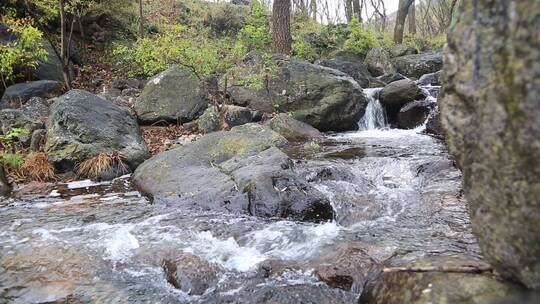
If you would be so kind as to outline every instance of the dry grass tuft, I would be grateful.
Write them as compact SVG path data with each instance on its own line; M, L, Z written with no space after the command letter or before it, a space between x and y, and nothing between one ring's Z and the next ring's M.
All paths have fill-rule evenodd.
M50 163L46 154L42 152L30 152L24 159L24 161L20 167L15 169L13 173L21 179L26 182L34 181L39 182L47 182L56 180L57 176L55 175L54 166Z
M104 173L108 170L115 168L121 171L125 174L130 172L129 168L124 162L124 157L117 152L112 152L110 153L102 153L81 163L76 167L76 171L79 177L84 177L92 179L98 179Z

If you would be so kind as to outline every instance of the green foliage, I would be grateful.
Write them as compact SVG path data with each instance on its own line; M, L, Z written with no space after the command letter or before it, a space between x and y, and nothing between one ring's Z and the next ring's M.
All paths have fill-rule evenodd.
M295 56L299 58L314 62L316 60L330 56L334 52L340 49L346 40L347 32L345 25L323 25L310 18L301 18L294 21L292 34L293 36L293 47Z
M24 128L12 128L4 135L0 135L0 143L3 147L8 149L12 148L13 144L17 141L23 136L28 136L30 132L29 131L28 129Z
M208 39L208 32L197 30L180 25L176 25L168 27L159 34L151 37L147 37L140 39L132 45L117 43L113 46L112 55L122 63L129 66L129 73L131 77L140 75L151 76L166 69L172 65L181 65L190 68L200 77L212 74L222 74L230 67L231 63L230 57L236 54L231 46L234 45L230 38L212 39Z
M378 38L376 33L368 28L363 26L356 18L353 18L349 25L351 33L348 38L345 42L344 49L355 53L359 55L364 56L373 48L381 47L381 44Z
M32 25L28 19L18 19L4 18L3 22L4 22L9 26L9 30L17 36L16 40L6 45L0 45L0 55L0 74L3 80L11 80L17 76L17 71L21 71L30 68L36 68L39 59L46 59L47 53L43 46L42 39L42 34L37 28Z
M420 51L424 51L438 49L442 48L446 42L446 35L442 34L434 37L429 37L409 36L404 38L404 44L411 47L415 48Z
M208 27L214 36L233 35L238 34L245 24L248 13L246 7L227 3L216 3L213 5L208 6L202 22L203 26Z
M247 19L246 24L241 30L238 36L236 48L241 52L245 53L251 51L267 51L271 42L267 12L265 8L259 1L255 0L252 5L252 10Z
M22 165L24 161L24 156L18 153L3 153L1 154L0 155L0 163L7 166L12 167L18 167Z
M15 150L14 146L17 141L19 141L20 137L29 135L29 130L24 128L13 128L5 134L0 136L0 144L5 151L11 151ZM13 167L17 167L22 165L24 159L22 155L18 153L10 153L0 152L0 163L1 163L7 166Z

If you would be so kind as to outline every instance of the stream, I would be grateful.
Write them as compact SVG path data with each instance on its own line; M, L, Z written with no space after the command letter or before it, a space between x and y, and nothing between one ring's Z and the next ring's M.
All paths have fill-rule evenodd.
M56 301L66 303L295 303L295 299L302 299L304 303L357 303L366 281L383 265L406 265L412 261L437 256L457 256L469 259L481 259L480 251L472 234L465 202L461 193L461 174L450 159L443 142L422 133L424 126L411 130L389 129L383 110L372 89L365 92L371 99L366 114L359 123L362 131L332 134L315 147L290 147L287 152L295 160L296 170L330 199L336 212L334 222L318 224L207 212L195 213L164 205L152 204L130 187L129 175L107 183L84 181L55 185L48 196L5 199L0 204L0 303L48 303ZM184 253L190 253L213 265L217 273L217 284L201 295L192 295L177 289L166 280L163 262ZM365 270L357 273L349 291L333 288L321 280L329 267L350 269L350 265L363 265Z

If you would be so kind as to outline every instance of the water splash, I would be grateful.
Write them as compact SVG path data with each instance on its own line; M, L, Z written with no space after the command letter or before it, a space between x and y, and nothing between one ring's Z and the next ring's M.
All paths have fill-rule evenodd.
M364 130L383 129L388 127L388 122L386 112L384 108L380 102L377 97L382 88L371 88L369 89L365 89L364 91L369 101L365 111L364 115L359 122L359 129Z

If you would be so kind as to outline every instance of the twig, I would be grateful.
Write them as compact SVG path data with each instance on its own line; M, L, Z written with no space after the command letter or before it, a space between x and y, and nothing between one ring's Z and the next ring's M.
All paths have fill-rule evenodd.
M492 272L493 268L489 266L429 266L425 267L395 267L383 268L383 272L387 273L408 272L434 272L457 273L475 273Z

